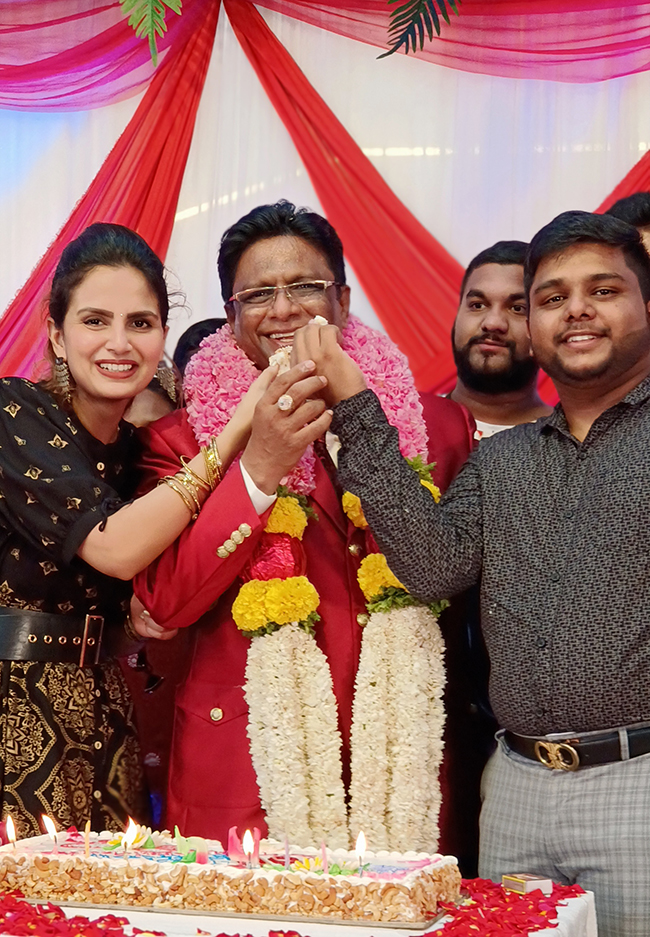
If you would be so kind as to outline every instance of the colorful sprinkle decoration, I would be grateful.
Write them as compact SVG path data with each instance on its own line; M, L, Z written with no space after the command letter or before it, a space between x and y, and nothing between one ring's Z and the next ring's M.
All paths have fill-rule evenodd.
M567 886L555 885L551 896L546 897L539 890L522 895L507 891L489 880L474 879L462 881L466 901L460 906L440 906L452 916L441 928L422 937L515 937L557 926L557 906L570 898L585 894L579 885ZM129 924L127 918L108 914L93 920L80 915L68 918L59 907L50 903L42 905L30 905L16 893L0 895L0 933L10 934L14 937L132 937L165 937L164 932L143 930ZM268 931L268 937L302 937L296 930L274 930ZM221 932L214 937L241 937L238 933L230 935Z

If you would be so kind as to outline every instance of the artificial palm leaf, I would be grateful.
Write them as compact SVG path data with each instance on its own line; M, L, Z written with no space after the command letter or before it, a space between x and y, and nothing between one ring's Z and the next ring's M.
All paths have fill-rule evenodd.
M391 47L378 58L382 58L394 53L404 46L406 54L410 51L416 52L418 47L422 50L426 35L430 42L433 38L433 31L440 35L441 27L440 16L449 24L449 8L458 15L457 5L461 0L405 0L387 0L391 8L391 20L388 35Z
M121 9L124 14L129 16L128 21L129 25L133 27L137 36L148 39L153 64L157 66L157 36L162 37L166 31L167 27L165 21L165 7L180 15L181 13L182 0L120 0Z

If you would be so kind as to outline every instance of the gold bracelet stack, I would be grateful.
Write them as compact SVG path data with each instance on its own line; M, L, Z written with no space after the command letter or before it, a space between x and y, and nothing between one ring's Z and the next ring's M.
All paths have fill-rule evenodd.
M222 461L219 455L216 438L211 436L209 443L201 448L204 459L208 481L212 491L221 481L223 476L222 467Z

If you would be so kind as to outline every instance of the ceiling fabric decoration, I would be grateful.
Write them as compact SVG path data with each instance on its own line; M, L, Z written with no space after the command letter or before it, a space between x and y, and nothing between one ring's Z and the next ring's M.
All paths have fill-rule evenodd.
M426 44L416 57L450 68L502 77L546 79L569 82L595 82L647 70L650 66L648 47L650 35L650 0L474 0L462 0L458 16L452 16L450 24L443 24L441 36ZM259 5L324 29L385 49L390 17L386 0L325 0L259 0Z
M240 43L295 144L327 216L341 237L346 255L383 326L408 357L417 385L422 388L446 387L454 370L448 331L457 306L462 267L405 208L309 82L252 4L239 0L224 0L224 7Z
M211 54L219 10L219 0L205 0L202 21L175 56L169 58L157 71L136 112L105 161L96 177L25 284L0 320L0 374L29 376L43 358L45 343L42 308L51 279L63 248L92 222L103 221L123 224L139 232L163 260L166 255L198 106Z
M134 115L90 185L0 321L0 373L29 375L42 356L42 299L63 246L94 220L113 220L137 229L165 259L173 225L231 210L227 224L243 213L242 193L255 192L256 203L268 200L270 190L292 198L292 181L303 169L242 172L242 180L207 197L204 189L183 207L177 205L218 19L218 0L184 0L182 16L168 15L168 32L160 41L160 68L152 68L147 43L136 37L114 0L0 0L0 108L39 112L101 108L147 90ZM534 220L542 224L549 202L536 190L537 158L556 146L555 138L533 139L538 128L560 127L565 93L592 94L585 85L620 77L602 90L611 100L600 116L606 129L593 145L594 153L629 153L601 189L606 191L640 154L648 150L600 206L601 211L622 195L650 187L650 141L650 134L636 129L631 116L617 124L612 114L640 112L623 93L626 82L644 82L650 63L650 0L463 0L459 14L413 61L413 82L431 92L425 106L438 116L444 84L426 62L475 74L453 78L481 83L482 107L475 97L453 98L472 107L475 140L458 136L461 145L426 135L405 147L386 130L379 149L386 159L403 152L432 159L429 191L445 194L437 218L453 217L486 238L486 219L475 224L462 195L476 178L483 182L475 204L490 205L506 191L500 173L477 175L495 119L490 107L498 108L505 82L519 79L518 90L536 85L521 78L567 83L539 98L544 107L521 116L513 104L513 127L496 121L511 152L510 132L526 149L510 178L533 193L544 208ZM348 132L353 116L328 97L327 85L288 42L314 86L250 0L224 0L236 40L225 17L223 26L276 126L268 132L284 138L294 160L294 147L311 181L309 191L341 235L348 260L384 328L408 356L419 388L448 391L455 378L449 335L457 304L462 267L445 246L450 229L423 215L411 188L399 189L399 177L391 177L400 199L369 156L378 152L355 130ZM268 18L288 22L303 33L318 28L336 50L350 39L360 42L384 80L397 58L375 63L373 48L386 49L389 12L386 0L258 0ZM230 123L213 110L208 115L225 146L231 143L230 130L244 127L249 135L240 153L261 145L243 100ZM563 171L562 154L589 150L597 134L585 120L584 136L558 141L557 172ZM25 246L26 274L70 210L69 200L32 256ZM504 200L513 218L500 214L499 230L522 227L515 203ZM226 68L218 77L228 94L237 97L240 86ZM553 206L590 208L568 191ZM597 182L584 202L598 201L602 176L596 171ZM477 163L469 164L465 152L471 142ZM197 257L206 243L189 239ZM462 259L463 242L457 239L451 248ZM444 174L454 159L463 172ZM93 173L117 135L117 130L93 167ZM552 384L544 378L544 394L553 397ZM203 314L219 314L212 301ZM608 169L604 156L597 166Z
M86 0L0 0L0 107L30 110L75 110L97 107L134 94L146 87L154 72L147 43L135 35L116 2ZM160 61L184 48L188 40L200 27L210 9L210 3L203 0L185 0L183 16L167 16L168 30L158 43Z

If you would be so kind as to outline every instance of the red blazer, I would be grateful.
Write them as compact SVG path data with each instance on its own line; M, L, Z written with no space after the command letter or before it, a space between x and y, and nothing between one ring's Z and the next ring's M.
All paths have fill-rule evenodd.
M156 622L174 629L195 623L189 671L176 695L166 822L178 825L184 835L201 835L226 842L229 827L266 829L247 740L247 708L242 688L249 640L233 624L230 608L240 586L238 575L260 537L269 512L258 518L245 488L239 467L235 464L205 504L198 519L151 566L136 577L135 591ZM316 460L316 486L311 500L320 520L309 522L303 540L307 561L307 575L319 593L321 620L316 629L316 640L329 660L338 707L343 744L344 775L349 772L349 743L352 698L362 632L356 616L367 612L355 575L366 550L365 535L351 524L342 511L334 485L322 464ZM145 430L144 490L150 489L158 478L178 471L180 455L193 456L199 449L184 411L176 411ZM219 559L215 550L243 524L249 524L252 533L227 559Z
M433 475L436 483L444 493L458 473L477 443L474 438L476 426L473 416L465 407L445 397L441 397L432 392L420 393L420 398L429 439L429 460L436 463Z

